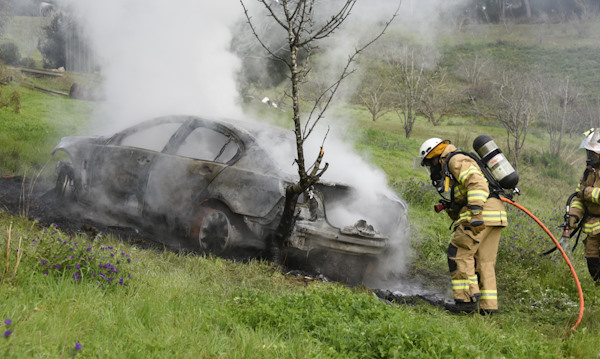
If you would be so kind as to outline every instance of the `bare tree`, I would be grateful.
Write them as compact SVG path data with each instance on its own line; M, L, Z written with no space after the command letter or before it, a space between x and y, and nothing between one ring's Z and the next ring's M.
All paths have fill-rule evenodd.
M509 152L513 155L513 165L516 169L518 165L520 153L524 145L528 130L533 118L532 83L528 80L526 75L522 73L503 71L500 77L500 82L495 84L496 108L491 116L499 120L507 132L507 144Z
M328 163L322 164L324 153L323 144L316 158L311 164L307 165L304 153L304 144L318 123L322 119L342 81L353 72L350 66L358 55L367 47L381 37L389 25L397 15L400 5L384 25L382 31L363 46L358 48L350 55L336 80L319 96L315 100L315 105L303 122L301 117L300 100L300 90L310 70L310 59L317 42L331 36L349 16L357 0L341 1L338 8L330 16L324 16L321 9L317 9L316 0L257 0L266 10L272 20L285 32L289 49L285 56L271 48L263 39L263 35L259 34L246 6L244 0L240 0L248 23L255 37L269 54L286 65L289 72L294 128L296 139L296 157L295 162L298 167L299 180L287 187L284 206L278 227L269 239L271 260L280 263L280 251L294 224L296 206L299 196L317 182L328 167ZM306 54L305 61L298 60L302 51ZM325 20L319 22L316 15Z
M363 67L363 73L359 81L354 98L355 103L359 103L365 106L371 115L374 122L387 113L391 112L394 108L393 103L393 93L392 95L393 82L387 68L378 64L375 61Z
M396 85L395 93L397 97L397 103L395 111L402 122L406 138L410 138L411 133L418 114L420 110L420 106L426 93L426 82L425 78L426 72L424 59L416 59L415 50L411 48L405 48L403 53L399 59L390 59L390 64L394 73L394 78Z
M539 117L545 124L546 130L549 135L549 150L552 155L556 157L560 155L563 136L565 135L567 122L572 117L575 112L575 106L579 93L571 86L569 76L557 83L545 81L539 78L536 82L538 103L540 107Z
M459 59L460 65L457 71L460 76L471 86L476 86L481 82L482 76L486 69L488 63L488 59L484 58L480 58L479 55L475 55L475 57L471 59L468 59L462 56Z
M448 87L446 81L446 70L442 68L430 73L425 79L426 83L424 94L421 100L420 112L423 113L430 123L437 127L441 123L442 119L448 115L452 106L456 103L456 96L452 88Z

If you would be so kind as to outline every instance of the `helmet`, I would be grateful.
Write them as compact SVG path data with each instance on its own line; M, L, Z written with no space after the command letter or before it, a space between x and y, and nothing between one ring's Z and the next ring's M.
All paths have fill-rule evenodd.
M443 140L439 138L431 138L427 140L421 145L419 152L419 156L421 159L421 166L425 166L425 160L428 154L436 147L441 143L446 142L444 143L449 143L451 142L447 140Z
M582 141L579 148L583 148L590 151L600 154L600 129L592 129L584 133L585 137Z

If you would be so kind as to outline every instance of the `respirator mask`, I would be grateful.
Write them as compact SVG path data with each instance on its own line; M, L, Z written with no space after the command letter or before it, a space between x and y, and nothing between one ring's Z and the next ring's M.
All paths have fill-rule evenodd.
M600 168L600 157L595 152L588 150L586 152L587 157L586 160L586 165L595 169Z

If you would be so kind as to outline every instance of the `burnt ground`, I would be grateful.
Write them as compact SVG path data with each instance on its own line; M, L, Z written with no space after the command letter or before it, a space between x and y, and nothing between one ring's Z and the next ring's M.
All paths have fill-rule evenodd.
M122 239L145 248L159 247L150 234L141 232L135 228L107 226L83 209L74 203L65 203L58 200L54 192L54 181L36 179L24 179L20 177L5 175L0 178L0 209L16 216L25 216L31 219L37 219L42 227L49 227L53 225L65 233L94 235L101 232L114 235Z
M25 179L8 175L0 177L0 209L16 216L26 216L31 219L37 219L42 227L48 227L56 225L58 229L66 233L93 236L99 233L111 234L126 242L145 249L164 249L164 245L155 240L151 233L147 233L135 228L111 226L104 225L99 217L74 203L65 203L57 199L54 190L54 181L43 180ZM447 296L442 293L447 285L446 273L416 273L410 268L407 273L401 274L392 273L384 280L379 280L369 285L375 294L384 302L414 305L425 302L437 306L443 306L448 301ZM322 281L331 281L319 273L312 273L294 268L281 268L287 273L298 277L306 282L315 280Z

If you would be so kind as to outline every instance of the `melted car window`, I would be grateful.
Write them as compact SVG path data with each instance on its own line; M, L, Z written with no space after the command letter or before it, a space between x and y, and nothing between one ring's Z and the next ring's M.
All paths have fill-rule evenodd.
M188 157L196 159L212 161L220 163L226 163L234 157L238 151L238 146L230 137L216 131L207 128L199 127L190 133L176 152L177 155Z
M159 152L162 151L165 146L174 133L182 125L179 123L166 123L140 130L127 136L121 141L121 145L146 149Z

